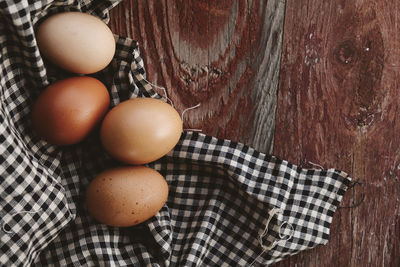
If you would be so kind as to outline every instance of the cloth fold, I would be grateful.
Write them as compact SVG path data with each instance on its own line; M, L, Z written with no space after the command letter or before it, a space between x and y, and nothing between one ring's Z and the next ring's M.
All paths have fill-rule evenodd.
M42 60L36 44L34 32L39 23L48 16L57 12L72 11L86 12L97 16L107 22L109 18L108 11L120 1L81 0L53 1L49 0L33 1L0 0L0 87L1 91L0 128L0 265L9 266L231 266L267 265L302 251L328 242L332 218L351 180L346 173L334 169L324 170L304 169L270 155L266 155L242 144L194 132L183 132L180 141L168 155L147 165L163 174L169 186L169 197L163 208L150 220L134 227L116 228L100 224L90 217L84 205L85 190L92 179L103 170L120 164L107 155L101 146L97 129L80 144L66 147L58 147L45 142L35 135L30 118L31 108L36 98L48 84L71 75ZM113 60L106 69L91 76L101 80L109 90L112 107L125 100L135 97L151 97L163 99L144 78L146 74L137 43L129 38L115 36L117 50ZM271 247L267 252L262 248Z

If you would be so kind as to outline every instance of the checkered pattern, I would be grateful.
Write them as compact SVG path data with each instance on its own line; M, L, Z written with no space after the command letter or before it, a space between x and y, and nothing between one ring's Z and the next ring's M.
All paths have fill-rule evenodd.
M102 170L119 165L102 150L96 131L80 144L62 148L48 144L37 137L32 130L30 115L32 104L45 86L54 81L71 75L43 61L37 48L34 33L35 28L47 15L68 10L76 10L93 14L108 22L108 12L118 1L81 0L77 1L22 1L0 0L0 87L1 91L0 138L0 266L250 266L266 265L328 241L330 224L335 211L351 180L345 173L333 169L325 170L304 169L272 156L265 155L241 144L193 132L184 132L175 148L166 157L147 165L163 174L169 185L169 196L166 204L153 218L137 226L125 228L110 227L98 223L90 217L84 205L84 193L90 181ZM129 39L116 36L117 51L111 64L103 72L93 75L108 86L112 107L124 100L135 97L150 97L161 98L144 79L145 73L137 43ZM264 252L259 240L260 235L263 245L273 248ZM271 217L271 211L278 210L277 214Z

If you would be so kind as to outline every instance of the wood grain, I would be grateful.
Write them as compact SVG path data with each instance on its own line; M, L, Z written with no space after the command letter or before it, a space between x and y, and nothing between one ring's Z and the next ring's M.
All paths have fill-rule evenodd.
M400 105L399 75L400 67L400 41L399 28L400 2L396 0L363 0L347 1L343 0L317 1L300 0L287 2L285 28L275 133L274 154L306 167L311 167L310 161L326 167L334 167L347 172L353 177L361 180L365 186L355 186L345 197L343 205L353 205L365 197L360 206L348 209L342 209L335 215L331 232L331 240L328 244L290 258L275 266L400 266L400 122L397 118Z
M244 143L264 152L272 151L280 57L285 2L272 0L266 1L213 1L209 0L169 1L152 1L126 0L111 11L111 28L115 33L133 38L138 41L145 64L148 80L167 89L168 95L179 112L201 103L199 108L185 112L185 128L201 129L203 133Z

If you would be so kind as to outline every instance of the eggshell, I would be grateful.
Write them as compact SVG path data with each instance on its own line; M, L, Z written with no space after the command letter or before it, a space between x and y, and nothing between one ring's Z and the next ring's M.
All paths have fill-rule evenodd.
M101 120L109 107L110 99L107 89L99 80L91 77L74 77L59 81L47 87L44 91L38 98L33 108L32 113L33 126L38 135L50 143L60 145L69 145L77 143L84 139L90 132Z
M75 73L87 74L97 72L106 67L112 59L115 53L115 40L110 28L98 18L88 14L77 12L67 12L56 14L48 18L39 25L36 36L37 43L40 51L46 58L56 65L62 68Z
M178 142L182 132L182 121L180 116L176 110L168 104L160 100L151 98L135 98L123 102L116 106L108 113L103 121L101 128L101 141L106 151L113 157L123 162L137 165L151 162L160 158L169 152Z
M163 176L153 169L143 166L124 166L107 170L98 175L88 186L86 194L86 206L90 214L98 221L111 226L124 227L135 225L145 221L155 215L162 207L166 201L168 196L168 185Z

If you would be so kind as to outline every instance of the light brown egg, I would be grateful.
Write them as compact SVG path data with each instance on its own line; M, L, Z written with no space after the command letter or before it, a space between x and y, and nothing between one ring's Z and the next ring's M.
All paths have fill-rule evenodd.
M168 185L163 176L153 169L143 166L125 166L107 170L98 175L88 186L86 194L86 206L90 214L98 221L111 226L124 227L135 225L145 221L155 215L162 207L166 201L168 196Z
M42 55L56 65L66 70L76 73L87 74L97 72L106 67L112 59L115 53L115 40L110 28L98 18L88 14L77 12L66 12L56 14L48 18L39 25L36 36L39 49Z
M101 128L101 140L105 149L112 157L123 162L136 165L148 163L157 160L169 152L178 142L182 132L182 121L177 111L170 105L160 100L151 98L135 98L120 103L109 112L104 119Z
M99 80L91 77L74 77L59 81L47 87L44 91L38 98L33 108L32 112L33 126L38 135L45 140L53 144L60 145L69 145L77 143L84 139L90 132L101 120L109 107L110 99L107 89Z

